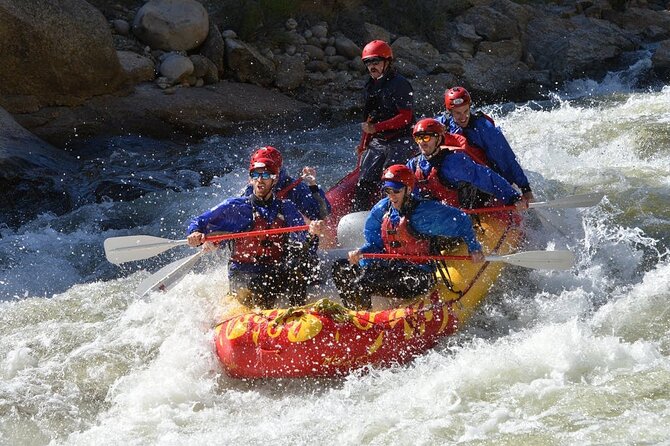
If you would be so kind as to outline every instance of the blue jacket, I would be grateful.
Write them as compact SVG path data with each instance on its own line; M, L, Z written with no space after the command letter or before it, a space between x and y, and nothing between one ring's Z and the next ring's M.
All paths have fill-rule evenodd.
M416 206L408 217L410 225L418 234L429 236L455 237L460 238L467 244L469 252L481 251L482 247L476 238L470 218L458 209L445 205L433 200L419 200ZM402 214L390 205L389 197L385 197L373 207L365 223L364 234L366 242L359 250L363 253L383 253L383 245L381 227L383 218L390 207L390 217L392 221L399 221ZM363 259L360 263L362 267L371 261L368 259Z
M510 183L515 184L524 192L530 191L529 182L514 153L499 127L497 127L484 116L480 114L472 114L468 126L464 129L456 124L450 114L443 113L435 118L445 125L450 133L461 134L465 136L469 143L482 149L485 153L492 168Z
M305 224L302 216L292 202L288 200L280 200L273 198L264 202L257 200L253 197L236 197L228 199L199 216L192 219L186 232L190 234L196 231L206 234L217 232L237 233L251 230L253 223L253 214L254 208L260 216L270 223L274 222L279 214L283 214L287 226L301 226ZM296 242L306 242L306 231L289 232L289 239ZM257 265L241 265L231 261L231 270L240 269L258 269Z
M460 182L471 184L480 190L492 195L505 204L512 204L520 198L520 194L502 177L488 167L475 163L467 154L443 150L428 161L422 154L410 160L407 165L414 173L418 164L425 177L429 175L431 168L435 167L438 171L438 177L443 185L457 189Z
M314 186L316 193L321 196L326 209L322 209L321 202L312 194L312 188L303 182L300 182L288 192L284 198L293 202L301 213L311 220L315 220L324 219L331 211L331 206L325 195L324 191L319 186ZM284 168L281 168L279 176L279 180L273 189L275 193L280 191L295 181L295 179L289 176ZM253 187L249 184L245 188L242 194L244 196L250 196L253 191Z

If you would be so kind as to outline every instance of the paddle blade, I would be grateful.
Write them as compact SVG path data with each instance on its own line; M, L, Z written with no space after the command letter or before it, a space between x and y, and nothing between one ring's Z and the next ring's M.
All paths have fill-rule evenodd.
M597 205L601 201L605 193L597 192L595 193L584 194L565 197L545 202L532 202L529 204L529 208L544 208L548 207L557 208L570 208L589 207Z
M104 242L104 248L106 257L111 263L118 264L131 261L147 259L163 252L173 247L186 244L186 240L172 240L151 236L140 235L136 236L128 236L108 238Z
M345 215L339 221L337 229L337 239L339 247L346 249L355 249L361 246L365 243L364 232L365 223L369 214L369 211L362 211Z
M204 253L204 250L199 250L196 254L180 259L165 266L145 280L137 287L136 292L138 296L143 297L153 291L166 291L170 289L185 276L189 272Z
M487 256L486 261L499 261L518 266L534 269L542 269L565 270L572 268L575 262L575 258L572 252L564 250L558 251L528 251L512 254L500 256Z

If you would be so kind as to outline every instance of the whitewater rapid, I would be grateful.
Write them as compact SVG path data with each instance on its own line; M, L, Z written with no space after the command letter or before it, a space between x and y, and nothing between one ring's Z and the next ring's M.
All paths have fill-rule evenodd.
M478 313L464 330L404 367L365 370L339 380L242 381L225 376L213 350L212 329L230 304L224 300L226 268L220 257L209 258L170 291L139 300L132 292L153 270L190 252L184 248L135 265L115 266L106 262L101 246L105 238L136 233L183 239L186 221L242 188L244 158L255 145L272 144L284 150L290 170L315 163L321 184L331 185L354 166L355 127L319 128L304 133L211 138L190 148L173 190L158 191L129 202L88 203L63 216L43 215L17 229L0 228L0 445L76 445L325 444L329 445L548 444L670 444L670 161L670 87L659 91L597 94L577 99L557 97L542 104L503 105L487 109L505 132L529 176L538 200L594 191L606 193L603 202L591 209L545 210L533 216L528 229L528 249L571 249L578 257L574 269L561 272L507 268ZM125 145L119 138L105 160L111 166L120 155L141 158L142 144ZM198 186L198 162L217 173L207 185Z

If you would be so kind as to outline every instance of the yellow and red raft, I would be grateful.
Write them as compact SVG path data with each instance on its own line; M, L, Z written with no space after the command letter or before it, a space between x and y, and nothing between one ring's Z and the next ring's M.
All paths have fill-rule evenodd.
M385 366L405 363L434 346L443 337L453 334L463 325L478 307L501 272L502 262L489 262L478 264L466 261L447 261L442 265L437 286L426 295L414 299L400 306L380 311L355 311L347 309L326 298L303 307L249 312L229 317L217 326L215 332L216 351L229 376L241 378L326 377L340 376L365 366ZM498 212L480 216L476 229L485 253L493 255L504 255L515 251L522 239L519 216L515 213ZM462 246L446 254L467 254L466 246Z

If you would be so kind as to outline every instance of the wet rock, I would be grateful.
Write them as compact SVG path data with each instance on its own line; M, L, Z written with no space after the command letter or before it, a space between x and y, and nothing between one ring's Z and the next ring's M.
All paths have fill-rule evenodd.
M661 42L654 53L652 57L652 63L653 69L660 77L666 81L670 80L670 40L666 40Z
M265 57L260 54L255 48L241 41L234 39L225 39L226 49L226 63L237 80L241 82L247 82L267 87L273 84L275 80L275 67L273 63Z
M207 36L209 28L209 21L208 14L202 4L194 0L150 0L142 6L135 17L133 24L133 32L140 40L154 48L162 49L168 51L174 50L185 51L193 49L203 44Z

